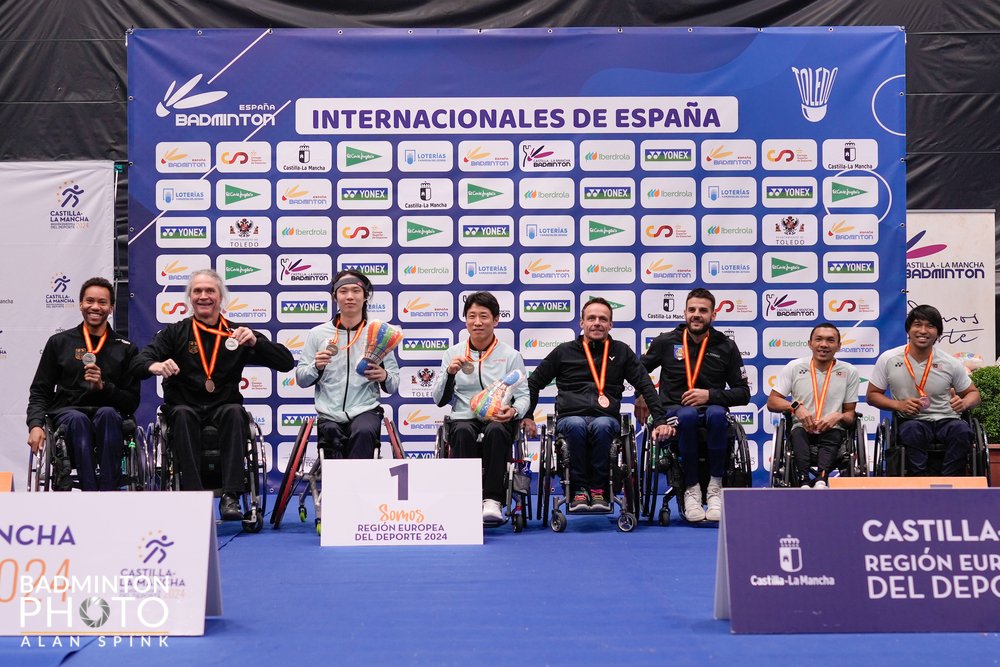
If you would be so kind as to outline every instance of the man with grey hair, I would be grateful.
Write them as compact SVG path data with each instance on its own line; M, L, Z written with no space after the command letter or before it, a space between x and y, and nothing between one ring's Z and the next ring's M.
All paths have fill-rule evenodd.
M224 520L241 520L243 516L237 498L244 491L243 454L247 426L240 385L244 368L248 365L264 366L279 371L290 371L295 365L289 349L246 327L230 323L222 314L222 303L229 296L221 278L215 271L204 269L193 273L185 291L192 315L161 330L136 358L131 367L139 377L159 376L163 378L164 414L170 434L169 444L176 458L181 490L199 490L203 488L200 471L202 455L201 429L205 424L218 427L222 474L222 496L220 502L220 514Z

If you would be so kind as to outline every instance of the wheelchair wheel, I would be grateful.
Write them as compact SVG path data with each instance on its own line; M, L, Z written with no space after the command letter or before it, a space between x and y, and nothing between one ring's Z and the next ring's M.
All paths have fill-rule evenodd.
M787 450L790 449L785 415L777 423L773 439L772 455L770 477L770 487L775 488L786 488L790 486Z
M751 460L748 440L743 426L730 417L732 426L735 430L735 441L731 456L731 463L727 472L730 478L724 485L739 488L752 488L752 481Z
M972 419L971 424L974 437L972 451L973 464L972 469L972 475L977 476L985 476L987 480L987 487L992 486L991 471L989 457L989 450L984 429L981 424L977 419Z
M882 477L887 475L886 466L886 457L889 438L890 426L888 419L883 419L880 423L876 435L874 449L874 459L872 469L872 476Z
M867 458L867 437L866 430L863 424L857 424L854 433L854 450L851 455L851 475L859 477L867 477L870 473Z
M435 458L440 459L446 459L450 457L450 450L448 433L450 418L446 415L442 424L437 430L435 441Z
M622 532L631 532L635 528L637 521L635 514L628 512L623 512L618 516L617 527Z
M622 450L624 461L623 479L625 506L627 512L632 518L632 528L634 528L635 519L641 508L640 473L637 464L636 438L634 428L630 422L626 428L624 422L629 417L623 415L623 436ZM630 532L630 528L623 532ZM627 513L623 512L622 517Z
M652 468L652 451L654 446L651 440L650 433L647 426L642 442L643 446L641 450L641 480L643 502L641 512L641 517L649 517L652 522L652 511L655 506L655 499L651 499L652 489L652 475L654 474Z
M249 491L245 494L243 528L248 533L259 533L263 527L266 510L266 478L268 466L264 440L260 428L251 417L247 415L250 433L247 444L247 456L246 487Z
M270 522L275 529L279 528L289 500L293 494L309 439L315 418L309 418L301 425L276 496L275 506L271 516ZM299 507L300 520L305 521L305 507Z
M520 512L516 512L511 519L512 524L513 532L518 533L522 532L525 526L526 521L525 520L524 514Z
M550 418L547 423L540 428L540 443L537 515L543 525L549 523L549 503L551 494L552 474L552 469L554 454L554 425Z
M558 510L553 510L550 525L551 529L555 532L562 532L565 530L567 522L563 513Z
M402 459L406 458L406 453L403 447L395 427L392 421L388 417L384 417L383 421L391 446L394 459Z
M665 503L659 513L658 520L658 524L663 527L668 527L670 524L671 512L668 506Z

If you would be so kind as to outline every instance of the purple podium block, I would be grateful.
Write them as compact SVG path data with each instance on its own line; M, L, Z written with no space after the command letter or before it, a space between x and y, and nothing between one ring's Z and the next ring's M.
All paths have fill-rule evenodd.
M906 632L1000 632L1000 489L847 490L757 489L726 489L720 535L716 587L716 619L730 618L733 633Z

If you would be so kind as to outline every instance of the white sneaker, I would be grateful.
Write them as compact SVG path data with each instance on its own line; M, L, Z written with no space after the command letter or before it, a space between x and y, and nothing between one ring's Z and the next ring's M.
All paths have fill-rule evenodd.
M503 520L502 508L500 502L492 499L485 499L483 502L483 522L502 522Z
M806 489L810 489L813 487L807 482L805 482L801 484L800 488Z
M721 478L714 477L710 479L707 489L707 503L706 520L716 522L721 520L722 506L722 482Z
M689 522L703 522L706 518L706 514L701 503L701 490L700 485L696 484L689 487L684 494L684 513L685 519Z
M817 480L815 483L814 488L819 489L824 489L828 488L828 485L826 481L822 480Z

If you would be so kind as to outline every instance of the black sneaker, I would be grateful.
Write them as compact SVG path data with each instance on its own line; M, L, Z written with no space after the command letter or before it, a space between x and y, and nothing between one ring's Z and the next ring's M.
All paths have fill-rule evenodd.
M572 498L569 504L569 510L572 511L589 509L590 503L590 497L588 491L585 489L580 489Z
M605 498L602 489L591 489L590 495L591 495L590 509L597 511L610 511L610 504Z
M220 515L223 521L239 521L243 519L243 514L240 508L238 498L235 494L229 493L224 493L220 499L219 506Z

